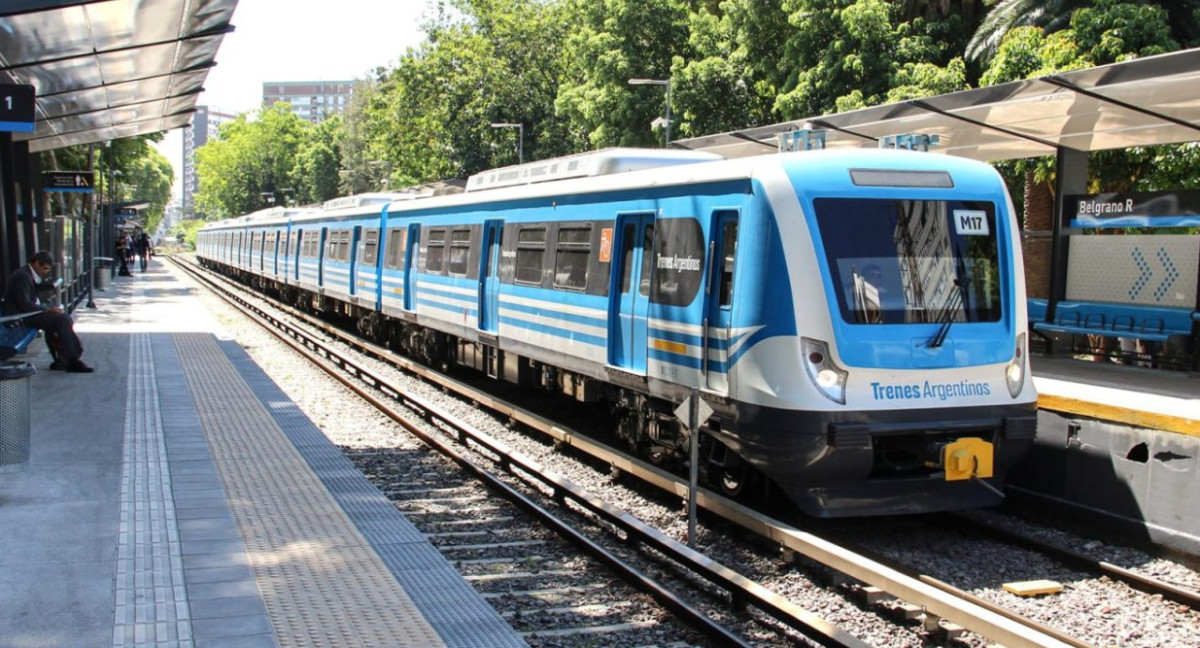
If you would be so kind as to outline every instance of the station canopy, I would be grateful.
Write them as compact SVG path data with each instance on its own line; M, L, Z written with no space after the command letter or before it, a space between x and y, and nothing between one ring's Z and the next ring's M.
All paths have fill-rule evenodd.
M1083 151L1091 151L1181 143L1200 139L1200 49L1192 49L1113 64L925 98L673 142L675 146L717 153L733 159L777 151L779 140L793 130L825 130L826 148L875 147L887 137L914 134L938 136L938 142L929 151L988 161L1055 155L1059 147Z
M187 126L224 35L233 31L230 21L238 0L0 0L0 83L34 85L36 94L34 132L13 134L14 141L28 141L30 152L101 142Z

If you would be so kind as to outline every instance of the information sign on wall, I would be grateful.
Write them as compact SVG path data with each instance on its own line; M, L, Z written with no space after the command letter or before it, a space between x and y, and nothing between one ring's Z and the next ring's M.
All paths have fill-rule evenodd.
M35 120L35 91L33 85L13 84L0 84L0 131L11 132L34 132Z
M1175 190L1158 192L1067 195L1064 204L1063 215L1065 227L1074 228L1170 227L1189 227L1200 226L1200 190Z
M43 191L50 192L92 192L94 184L94 172L69 172L56 171L42 173L43 185Z

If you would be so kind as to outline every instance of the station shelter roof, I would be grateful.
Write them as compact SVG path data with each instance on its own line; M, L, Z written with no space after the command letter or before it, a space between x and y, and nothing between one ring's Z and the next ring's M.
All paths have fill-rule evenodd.
M853 147L876 147L885 137L910 134L938 135L938 142L930 151L988 161L1055 155L1058 148L1092 151L1199 141L1200 137L1200 49L1191 49L1151 57L953 93L673 142L674 146L717 153L730 158L764 154L778 150L779 137L800 129L825 130L826 148Z
M234 30L230 21L238 0L3 0L0 4L0 83L34 85L36 94L34 132L13 134L14 141L28 141L30 152L101 142L187 126L224 36Z

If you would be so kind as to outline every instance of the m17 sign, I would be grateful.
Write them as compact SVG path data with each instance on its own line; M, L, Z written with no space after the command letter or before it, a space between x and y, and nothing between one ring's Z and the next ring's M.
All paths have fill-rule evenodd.
M11 132L34 132L35 118L35 91L33 85L5 84L0 84L0 131Z

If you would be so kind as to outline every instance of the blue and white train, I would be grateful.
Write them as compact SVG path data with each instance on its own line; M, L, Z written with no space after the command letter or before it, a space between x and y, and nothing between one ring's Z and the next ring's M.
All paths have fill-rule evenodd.
M732 160L697 152L614 149L484 172L468 180L465 191L355 196L303 211L271 210L203 227L197 238L201 262L306 308L353 318L362 333L428 363L472 367L494 378L611 405L621 439L653 460L686 461L690 432L673 413L695 388L712 411L701 434L701 473L709 484L733 494L760 485L785 494L809 515L840 516L925 512L996 504L1004 475L1033 443L1037 398L1029 376L1023 266L1012 202L998 173L985 164L938 154L874 149L799 152Z

